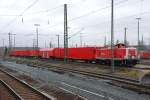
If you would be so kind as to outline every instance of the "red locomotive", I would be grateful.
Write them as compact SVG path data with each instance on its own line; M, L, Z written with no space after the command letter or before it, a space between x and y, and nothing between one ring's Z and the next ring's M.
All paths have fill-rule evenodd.
M130 48L132 47L128 48L125 48L125 45L120 43L119 45L118 43L115 47L113 53L114 51L114 60L115 64L120 65L131 65L129 64L135 65L138 61L137 51L136 48ZM112 52L111 48L104 48L100 49L97 49L96 52L96 57L95 57L97 61L100 61L101 63L110 64L112 56Z
M71 60L80 60L88 62L102 63L106 64L110 64L111 60L112 52L111 53L111 48L99 47L79 47L77 48L68 48L68 53L67 58ZM37 56L41 58L48 59L52 58L57 59L63 59L64 57L64 48L47 48L49 49L32 50L12 50L9 55L11 56L30 57ZM137 51L136 48L125 48L124 44L120 44L122 43L118 44L117 44L114 49L114 60L115 64L124 65L135 65L138 61Z

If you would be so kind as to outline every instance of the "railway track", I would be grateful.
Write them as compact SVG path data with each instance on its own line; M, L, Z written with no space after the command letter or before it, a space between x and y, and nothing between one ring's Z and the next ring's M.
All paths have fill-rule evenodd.
M11 87L2 80L0 80L0 100L23 100Z
M121 77L116 76L108 74L100 73L96 73L88 71L79 70L77 69L73 69L68 67L54 66L47 63L40 63L42 64L37 64L35 65L34 63L33 67L40 67L38 66L51 69L56 69L60 71L64 71L69 72L81 74L94 77L108 79L116 81L121 81L119 82L124 81L130 82L133 83L131 82L139 84L139 81L134 79L132 79Z
M28 65L30 66L43 68L47 68L51 70L55 70L56 68L56 70L69 72L76 73L89 76L93 77L106 79L115 81L124 83L137 86L140 86L150 89L150 85L144 85L140 84L139 80L126 78L124 77L116 76L111 74L101 73L96 73L88 71L76 69L74 69L70 67L66 67L56 66L52 65L47 62L41 62L39 63L34 64L30 63Z
M34 67L39 67L40 65L40 69L42 67L46 68L45 67L51 70L55 71L55 69L59 71L63 71L68 72L76 73L89 76L98 78L111 80L114 81L110 83L112 84L117 83L118 86L127 87L127 88L142 92L143 93L150 94L150 85L145 85L141 84L138 80L130 79L122 77L115 76L113 75L98 73L94 73L87 71L83 71L75 69L72 69L68 67L69 68L65 68L60 66L53 66L47 63L46 64L44 63L40 63L42 64L38 64L35 66L34 64Z
M55 100L55 98L49 96L37 90L31 86L15 77L1 69L0 70L1 86L3 90L7 90L4 92L8 92L5 94L9 94L10 95L10 99L9 99L6 98L1 100Z
M100 73L96 73L88 71L82 70L74 69L70 67L62 67L61 65L59 66L52 65L47 62L41 62L40 60L40 63L34 63L34 64L30 62L31 63L26 62L29 64L26 64L33 67L44 68L48 68L48 69L53 71L68 72L75 73L84 75L93 77L97 78L104 79L112 80L113 81L109 83L115 85L122 87L132 89L140 92L141 93L145 93L150 94L150 85L146 85L140 84L140 82L138 80L126 78L112 75L108 74Z

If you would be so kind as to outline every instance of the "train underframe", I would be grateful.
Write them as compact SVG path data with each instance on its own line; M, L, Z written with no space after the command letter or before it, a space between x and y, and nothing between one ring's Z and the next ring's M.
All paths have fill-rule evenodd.
M74 59L68 58L68 61L73 62L82 62L91 63L95 63L105 65L109 65L110 67L111 63L111 59L85 59L87 60L83 59ZM137 64L139 61L138 59L128 59L120 60L116 59L118 60L114 59L114 65L117 66L127 66L131 67ZM39 58L45 60L51 60L49 59L54 60L59 60L57 61L62 60L64 59L62 58L56 58L52 57L48 58L42 58L38 56L14 56L17 57L32 58L36 59Z
M105 65L111 65L111 59L76 59L68 58L68 61L73 62L80 62L91 63L95 63ZM137 64L138 62L139 64L139 60L137 59L130 59L118 60L114 59L114 65L119 66L127 66L131 67ZM52 57L54 58L48 58L50 59L60 61L58 60L63 60L63 58L56 58ZM47 60L47 58L44 59Z
M119 66L131 66L131 67L135 65L139 62L137 59L128 59L118 60L114 59L114 65ZM111 59L96 59L96 63L99 63L107 65L111 65Z

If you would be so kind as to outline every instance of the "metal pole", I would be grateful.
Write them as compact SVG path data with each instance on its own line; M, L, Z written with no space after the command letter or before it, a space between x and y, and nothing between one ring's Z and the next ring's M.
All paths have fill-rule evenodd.
M114 72L114 0L112 0L111 5L111 51L112 55L111 60L111 72Z
M37 49L39 48L39 44L38 43L39 43L38 36L38 26L40 26L40 24L34 24L35 27L36 25L36 29L37 37L36 35L37 39Z
M140 25L139 20L140 22L141 18L136 18L138 23L137 28L138 28L137 31L138 35L137 40L137 46L138 58L139 56L139 51L140 47L139 34L140 34L139 31L139 23Z
M17 34L13 34L14 36L14 50L15 48L15 35Z
M80 33L80 45L82 48L82 33Z
M34 38L33 40L33 50L34 48Z
M5 39L2 39L3 43L3 47L5 47Z
M143 47L144 45L144 41L143 36L142 34L141 46Z
M104 47L106 47L106 43L107 39L106 41L106 35L104 38Z
M9 37L9 50L11 50L11 33L10 32L8 33Z
M49 47L52 48L52 42L50 40Z
M60 46L59 37L59 33L58 35L56 35L58 39L58 49Z
M68 32L67 19L67 4L64 4L64 62L66 63L67 62L68 48Z
M36 28L37 38L37 50L38 48L38 27Z
M127 38L126 34L127 28L125 26L124 31L124 42L126 48L127 46Z

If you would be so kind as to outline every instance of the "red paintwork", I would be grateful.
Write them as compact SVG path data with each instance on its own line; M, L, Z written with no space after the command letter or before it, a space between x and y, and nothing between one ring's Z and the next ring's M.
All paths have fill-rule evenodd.
M84 60L89 61L110 61L112 54L112 52L110 48L90 47L80 47L76 48L68 48L68 54L67 58L72 59ZM50 58L58 58L63 59L64 57L64 48L44 48L46 49L34 50L12 50L9 55L12 56L23 56L27 57L32 56L41 56L39 57L47 59ZM114 52L114 60L118 61L118 60L120 61L129 60L133 61L131 60L136 60L137 58L137 52L135 48L125 48L124 44L120 44L122 43L115 45ZM143 55L148 55L147 53L145 54L143 52Z
M37 50L14 50L10 52L9 55L12 56L38 56L39 55L39 51Z
M99 59L111 59L111 49L109 48L101 48L97 49L99 48L89 47L82 47L78 48L68 48L68 54L67 58L74 59L90 60ZM64 49L62 48L46 48L48 49L32 50L14 50L10 52L10 56L40 56L42 58L64 58ZM126 53L126 48L122 47L123 48L117 48L117 46L114 50L114 56L115 60L121 60L125 59ZM130 58L134 56L135 58L136 56L136 49L128 48L128 57ZM142 52L141 54L146 56L146 58L148 54Z
M125 47L117 48L118 47L114 48L114 60L122 60L126 59L135 58L137 57L136 53L136 49L134 48L123 48ZM99 59L111 59L112 55L112 52L110 48L108 49L109 48L104 48L102 49L97 49L96 52L96 58ZM128 50L128 54L126 55L127 52L125 51Z
M80 59L87 60L91 60L95 59L95 56L96 48L92 47L84 47L80 48L68 48L68 54L67 58L74 59ZM49 58L50 56L56 58L64 58L64 49L62 48L56 48L54 49L48 49L40 50L40 56L43 58ZM48 54L49 51L49 56Z
M39 54L39 50L30 50L26 51L28 52L27 56L38 56Z
M140 58L144 58L142 59L149 58L150 60L150 51L140 51Z
M62 48L56 48L53 50L53 54L54 58L64 58L64 49Z
M96 58L99 59L111 59L112 55L112 53L111 49L105 48L103 49L97 49L96 52ZM124 59L125 53L125 49L123 48L118 48L120 49L116 48L114 50L114 60L120 60Z
M128 55L129 58L138 58L137 51L135 48L129 48Z
M48 58L53 57L53 50L55 49L51 48L43 48L45 49L40 49L39 52L39 56L42 58Z
M75 59L79 59L90 60L94 60L95 58L95 56L96 48L92 47L84 47L80 48L69 48L68 51L68 58Z
M95 59L95 56L96 48L92 47L83 47L81 48L68 48L68 54L67 58L74 59L91 60ZM55 48L54 51L54 57L59 58L64 58L64 49L62 48Z

